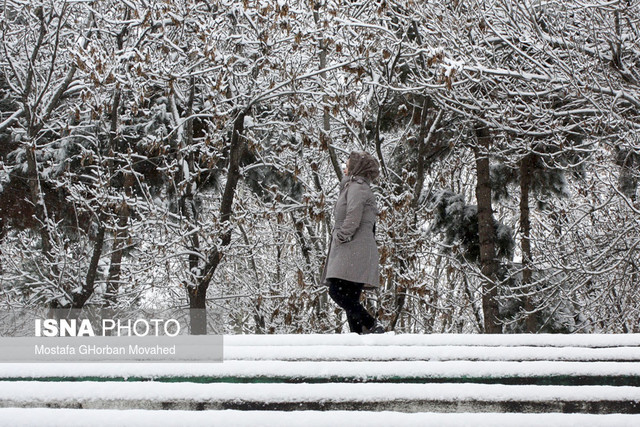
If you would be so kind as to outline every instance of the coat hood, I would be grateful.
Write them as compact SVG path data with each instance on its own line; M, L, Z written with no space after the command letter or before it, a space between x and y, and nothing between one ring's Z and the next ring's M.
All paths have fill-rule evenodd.
M373 156L366 152L362 151L352 151L348 159L349 171L349 176L359 176L371 181L375 180L380 174L378 161Z

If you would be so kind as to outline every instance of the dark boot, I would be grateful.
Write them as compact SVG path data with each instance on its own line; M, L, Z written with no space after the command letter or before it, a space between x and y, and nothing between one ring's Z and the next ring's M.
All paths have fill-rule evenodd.
M377 321L375 321L375 322L371 328L368 328L365 326L362 327L362 334L382 334L386 332L385 328Z

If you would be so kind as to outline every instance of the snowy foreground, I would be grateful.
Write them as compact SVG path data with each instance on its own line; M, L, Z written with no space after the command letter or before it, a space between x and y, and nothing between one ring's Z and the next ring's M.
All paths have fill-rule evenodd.
M223 363L13 363L0 365L0 425L23 426L43 425L60 426L91 426L300 425L404 426L409 425L458 426L570 426L640 426L640 335L519 335L497 336L465 335L396 335L362 336L344 334L329 335L227 336L225 340Z
M408 426L449 427L466 426L525 427L534 426L557 427L578 427L587 426L610 427L638 427L639 418L635 415L537 414L467 413L462 414L377 412L355 412L339 411L331 412L309 411L278 412L250 411L210 411L198 412L176 411L151 411L131 410L125 411L103 410L33 409L0 409L0 421L2 425L18 427L46 426L73 427L110 427L133 426L147 427L160 426L244 426L248 427L267 426L300 426L309 427L322 426L377 427Z

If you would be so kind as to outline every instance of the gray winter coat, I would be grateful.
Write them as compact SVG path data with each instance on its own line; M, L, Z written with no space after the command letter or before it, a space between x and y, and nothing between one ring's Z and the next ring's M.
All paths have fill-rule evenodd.
M341 184L342 188L335 206L334 213L335 223L322 281L331 278L337 278L376 287L379 286L379 256L373 228L378 212L375 196L371 190L368 180L359 176L347 176Z

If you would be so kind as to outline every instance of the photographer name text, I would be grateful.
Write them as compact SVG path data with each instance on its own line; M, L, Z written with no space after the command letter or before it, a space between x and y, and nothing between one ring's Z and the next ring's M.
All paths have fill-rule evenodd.
M176 355L176 346L162 346L158 345L150 346L133 345L123 346L99 345L46 345L35 345L34 355L43 356L78 355L121 356L129 355L142 356L165 355Z

